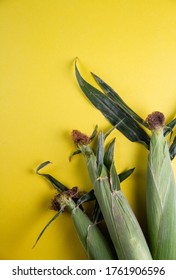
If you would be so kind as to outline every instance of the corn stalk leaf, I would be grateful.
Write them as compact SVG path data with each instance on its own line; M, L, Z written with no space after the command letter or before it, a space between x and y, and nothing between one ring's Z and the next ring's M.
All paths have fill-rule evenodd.
M106 83L99 77L93 73L91 73L97 83L108 97L109 97L128 113L133 119L143 125L148 128L148 126L146 122L137 114L129 107L115 91Z
M51 162L50 161L46 161L42 163L37 167L36 172L37 174L41 175L39 172L40 170L49 164L51 164Z
M107 96L97 89L84 80L80 74L76 65L75 63L75 69L76 77L80 87L89 100L90 100L95 107L100 110L103 114L109 121L109 122L125 135L129 140L133 142L137 142L141 143L149 149L150 138L143 128L134 120L128 112L127 112L113 100L108 96Z
M45 231L49 226L59 215L63 213L65 207L62 207L58 213L57 211L57 215L56 213L53 218L49 221L40 233L34 245L33 244L33 248L34 248L42 236Z
M45 161L47 162L44 162L41 164L39 166L36 170L36 173L41 176L45 177L52 185L56 190L60 192L61 191L67 191L68 189L67 187L62 184L62 183L57 180L52 176L49 174L43 174L39 172L39 171L47 165L51 163L50 161Z

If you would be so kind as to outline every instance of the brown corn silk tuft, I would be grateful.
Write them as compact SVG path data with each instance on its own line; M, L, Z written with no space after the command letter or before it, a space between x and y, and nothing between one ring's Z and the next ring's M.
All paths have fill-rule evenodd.
M73 142L74 142L76 146L81 145L86 145L90 143L90 137L89 137L85 134L82 133L78 130L73 130L72 132L72 136Z
M153 132L153 130L155 131L159 130L163 128L165 124L165 118L163 114L164 113L158 112L160 111L156 111L148 115L148 116L146 120L147 124L148 122L149 127Z

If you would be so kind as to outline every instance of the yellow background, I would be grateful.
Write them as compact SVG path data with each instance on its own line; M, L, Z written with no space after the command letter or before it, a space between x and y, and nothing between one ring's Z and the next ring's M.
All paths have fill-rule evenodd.
M83 190L87 190L91 187L82 156L76 156L70 164L68 158L74 147L70 139L71 130L76 128L90 134L97 123L100 129L109 129L110 125L105 119L87 100L83 95L77 84L75 77L73 63L75 57L79 56L79 67L84 77L90 82L94 84L90 71L94 72L110 84L133 109L144 118L155 109L164 112L168 122L174 117L176 104L176 0L135 0L131 1L119 0L37 0L24 1L20 0L0 0L0 143L0 179L1 183L0 204L0 259L86 259L86 256L78 240L71 219L67 213L62 216L49 227L35 249L31 249L40 231L55 213L47 209L51 199L55 193L45 180L35 174L36 167L45 160L50 160L53 164L44 169L69 187L77 185ZM145 174L147 158L147 150L140 145L131 143L116 130L111 137L117 137L115 160L118 172L128 168L136 167L135 173L122 186L145 231Z

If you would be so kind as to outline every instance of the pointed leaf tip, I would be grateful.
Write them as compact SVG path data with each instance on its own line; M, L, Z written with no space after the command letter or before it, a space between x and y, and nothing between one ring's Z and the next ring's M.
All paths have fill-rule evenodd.
M39 171L47 165L51 163L50 161L46 161L44 162L37 167L36 172L36 173L40 175Z
M40 233L37 239L32 248L33 249L34 249L40 239L45 231L49 226L59 215L63 213L65 207L62 207L58 213L54 215L54 216L46 225Z
M126 179L134 172L135 168L133 168L122 172L119 174L119 178L120 182L122 182Z
M81 151L79 149L71 153L71 156L70 154L69 158L70 163L73 157L74 156L81 153Z
M108 147L105 152L104 159L104 163L108 170L110 170L112 164L114 160L114 151L115 143L116 139L114 138L110 143Z

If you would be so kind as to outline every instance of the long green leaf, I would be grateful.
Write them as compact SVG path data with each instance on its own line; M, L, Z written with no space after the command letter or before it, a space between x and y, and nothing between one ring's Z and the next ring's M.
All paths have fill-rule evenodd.
M57 215L56 213L53 218L49 221L40 233L34 245L33 244L33 248L34 248L42 236L45 231L54 220L61 214L63 213L61 212L63 212L65 207L62 207L58 213L57 211Z
M125 111L136 121L140 123L146 127L148 128L148 126L146 122L137 114L129 107L115 91L106 83L99 77L93 73L91 73L93 76L98 85L101 87L105 94L113 100Z
M100 110L103 114L110 122L113 126L117 126L115 127L124 134L130 141L134 142L138 142L144 144L148 149L149 147L150 139L148 135L136 121L116 103L110 98L92 86L84 80L80 74L76 65L75 63L75 71L78 82L80 87L89 100L90 100L95 107Z

